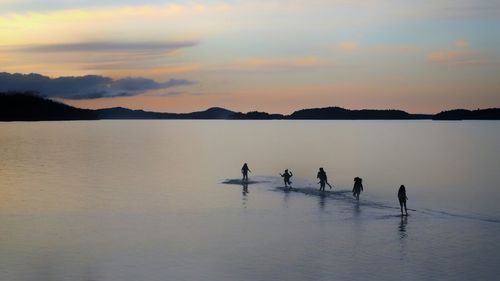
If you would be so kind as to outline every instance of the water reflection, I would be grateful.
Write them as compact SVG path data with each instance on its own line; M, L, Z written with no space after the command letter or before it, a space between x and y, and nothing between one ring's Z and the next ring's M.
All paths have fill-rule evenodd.
M407 233L407 225L408 221L407 216L401 216L401 219L398 226L398 230L400 245L400 256L402 260L406 260L407 258L407 248L406 243L407 245L407 239L404 239L408 236Z
M353 217L355 218L359 218L359 217L361 213L361 209L359 205L359 201L356 201L354 205L353 212Z
M243 182L242 186L243 188L243 195L247 196L246 195L248 192L249 194L248 188L248 184L247 182Z
M318 203L319 205L320 210L324 211L325 205L325 198L326 198L325 194L321 193L320 193L318 197L319 199Z
M290 207L288 205L288 203L290 196L291 190L286 188L284 190L284 198L283 196L284 207L286 208Z
M399 230L399 235L401 239L403 239L407 237L407 233L406 228L408 222L407 218L409 217L405 216L401 216L401 219L398 230Z
M248 199L248 192L249 194L248 188L248 184L247 182L243 182L242 185L242 204L243 208L246 208L246 204Z

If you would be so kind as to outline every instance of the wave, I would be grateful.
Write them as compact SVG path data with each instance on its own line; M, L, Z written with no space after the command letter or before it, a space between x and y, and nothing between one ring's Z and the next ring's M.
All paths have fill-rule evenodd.
M324 198L330 200L334 200L339 201L359 207L371 208L380 210L397 211L398 214L392 214L380 215L373 217L376 219L388 219L399 218L402 216L399 213L400 206L385 202L376 201L364 196L358 201L352 195L352 191L333 188L329 191L328 186L325 191L320 191L319 188L307 181L295 179L293 187L289 188L282 185L282 178L269 176L267 177L253 177L248 182L248 184L258 185L271 191L290 193L297 193L308 196ZM456 218L492 223L500 223L500 218L489 217L480 215L461 214L427 208L417 209L408 208L414 215L422 215L435 217ZM220 183L226 184L243 186L243 179L226 179Z
M399 210L399 207L392 206L379 202L372 201L365 199L356 200L352 195L352 190L326 190L322 192L318 188L310 187L294 187L290 189L280 186L278 186L273 189L276 190L280 190L286 192L295 192L310 196L317 196L334 200L340 200L342 201L356 204L360 206L365 206L380 209L395 209ZM418 210L408 208L408 210L414 211Z
M446 216L473 220L486 222L493 223L500 223L500 219L496 218L482 216L480 215L476 215L458 214L444 211L436 210L425 208L420 211L421 213L425 213L432 214L437 215L435 214Z
M278 186L273 189L276 190L286 192L295 192L310 196L318 196L324 198L328 198L332 200L340 200L344 202L356 204L361 207L361 206L379 209L395 210L399 211L400 207L381 202L377 202L367 199L360 199L359 201L352 197L352 190L334 190L332 191L326 190L322 192L317 188L309 187L294 187L290 189L282 186ZM428 215L438 215L457 218L473 220L491 223L500 223L500 219L475 215L460 214L449 212L425 208L420 210L408 208L409 211L419 214ZM399 213L392 215L384 215L376 217L378 219L389 219L402 217Z

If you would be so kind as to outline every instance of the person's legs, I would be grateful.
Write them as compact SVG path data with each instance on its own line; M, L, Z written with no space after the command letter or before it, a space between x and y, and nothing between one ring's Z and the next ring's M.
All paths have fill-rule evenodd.
M401 200L399 200L401 212L402 215L403 213L403 201Z
M406 215L408 215L407 207L406 203L406 199L403 204L404 204L404 207Z

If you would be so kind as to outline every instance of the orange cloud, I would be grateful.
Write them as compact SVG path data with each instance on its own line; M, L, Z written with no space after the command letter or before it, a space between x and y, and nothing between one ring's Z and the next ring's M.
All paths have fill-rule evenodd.
M357 43L353 41L342 41L344 42L340 42L337 46L338 49L345 52L352 52L358 49L359 47Z
M11 55L10 57L9 55L0 53L0 62L5 62L11 59Z
M436 62L449 62L461 57L464 53L456 50L447 50L445 51L439 51L433 52L428 55L428 59L431 61Z
M455 41L455 46L459 48L465 48L469 47L469 42L465 40L460 39L460 40Z
M437 63L441 63L455 65L478 65L487 63L488 61L484 56L478 53L473 52L469 52L454 50L447 50L443 51L438 51L430 53L428 56L429 61Z
M456 65L475 65L484 64L489 62L491 58L488 58L487 54L482 53L476 50L469 49L469 45L468 41L462 40L458 40L454 42L454 48L452 49L436 51L429 53L427 57L430 62L440 63Z

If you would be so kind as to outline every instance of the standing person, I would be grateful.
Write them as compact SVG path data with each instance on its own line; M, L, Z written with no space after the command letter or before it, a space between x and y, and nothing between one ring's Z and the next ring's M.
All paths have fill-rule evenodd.
M362 179L358 177L355 177L354 180L354 185L352 190L353 194L354 197L358 200L359 200L359 196L360 194L363 190Z
M243 182L248 182L248 172L251 172L247 164L248 163L244 163L243 168L242 166L241 171L243 175Z
M322 167L318 170L317 177L320 181L320 191L324 191L325 189L325 184L328 184L330 186L330 190L332 187L328 182L326 173Z
M404 185L401 185L398 191L398 197L400 205L401 211L401 215L403 215L403 204L404 206L404 207L406 215L408 215L407 207L406 202L408 199L408 198L406 194L406 190Z
M291 188L291 183L290 179L293 175L291 171L289 173L288 169L285 169L284 173L279 175L282 177L283 177L284 181L285 187L289 186L290 190L292 187Z

